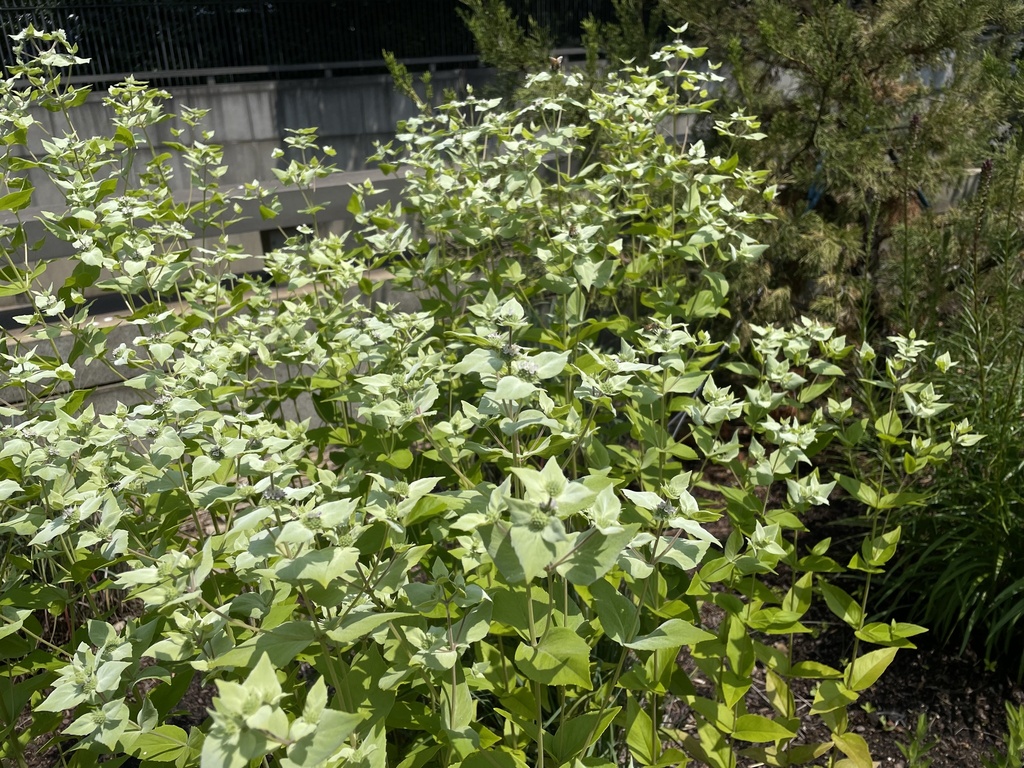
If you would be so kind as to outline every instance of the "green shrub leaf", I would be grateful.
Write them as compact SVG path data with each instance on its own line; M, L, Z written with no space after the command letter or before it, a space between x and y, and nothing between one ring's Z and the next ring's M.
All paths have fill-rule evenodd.
M554 627L542 638L536 647L523 643L518 646L515 657L516 665L527 678L549 685L561 685L578 686L586 690L592 690L593 686L589 667L590 649L586 642L574 631L566 627Z
M733 738L743 741L758 742L776 741L795 737L798 728L793 721L785 721L778 719L772 719L758 715L746 714L737 718L732 734Z
M636 650L656 650L691 646L702 641L714 639L714 635L695 626L690 622L680 619L670 619L659 626L654 632L637 638L623 645Z

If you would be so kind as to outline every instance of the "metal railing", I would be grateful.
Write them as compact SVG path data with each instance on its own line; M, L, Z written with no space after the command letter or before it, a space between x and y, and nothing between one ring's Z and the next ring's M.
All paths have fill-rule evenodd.
M373 69L383 66L381 50L392 51L399 59L417 64L477 61L474 40L458 14L459 0L203 0L199 2L178 0L89 2L65 2L61 0L0 0L0 54L8 64L13 58L9 36L32 24L39 29L63 29L90 63L75 69L76 81L110 82L131 73L157 82L190 78L278 77L288 72ZM611 0L515 0L510 3L524 24L528 14L549 29L557 47L578 46L581 22L590 15L606 20L613 16Z

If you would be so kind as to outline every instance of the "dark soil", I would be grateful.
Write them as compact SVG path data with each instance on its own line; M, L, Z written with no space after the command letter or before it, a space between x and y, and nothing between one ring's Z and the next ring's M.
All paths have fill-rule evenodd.
M875 765L881 768L924 768L909 762L899 746L906 747L914 740L919 716L924 715L928 730L920 745L933 744L926 754L933 768L984 768L983 760L1003 753L1006 724L1005 703L1024 704L1024 690L1004 674L985 670L983 662L969 651L960 657L924 641L915 649L901 650L885 674L849 711L849 729L861 735L869 745ZM794 659L814 659L841 669L852 651L848 627L829 623L815 635L799 635L794 638ZM763 694L763 670L755 669L755 686L745 699L750 713L773 717L774 713ZM829 742L829 730L818 718L807 718L797 740L800 744ZM813 681L795 680L791 682L799 716L805 717L813 701ZM687 707L680 703L678 707L665 706L673 716L667 726L694 733L694 721ZM713 687L704 683L692 660L682 657L679 662L686 668L701 695L713 696ZM743 768L756 768L764 764L750 759L739 762ZM715 625L715 617L704 616L705 625ZM825 766L825 757L816 762Z
M910 762L899 747L907 747L915 738L919 716L924 715L928 727L924 739L917 739L921 745L934 744L925 755L933 768L983 768L985 758L992 760L1003 753L1006 728L1005 704L1024 705L1024 688L1003 672L987 668L983 660L969 648L962 654L941 645L937 639L926 633L912 639L918 648L901 650L883 676L849 710L850 729L864 737L870 747L873 760L878 768L925 768ZM842 670L853 652L853 633L817 601L803 621L816 632L794 636L793 659L813 659ZM800 537L801 551L828 536L834 540L829 555L845 563L863 538L864 529L848 523L857 511L841 504L828 508L818 508L804 521L811 530ZM828 742L828 728L817 718L809 718L798 739L799 743ZM813 701L812 681L792 681L799 714L805 716ZM749 712L771 716L775 715L763 696L752 690L746 701ZM788 588L789 574L778 573L779 589ZM728 536L728 523L723 520L716 535ZM689 722L676 725L688 729L694 724L691 717ZM745 765L753 768L763 764L748 760ZM850 591L856 589L854 584L840 584ZM788 637L773 637L773 641L788 641ZM883 616L875 620L903 619ZM795 688L801 683L807 683L802 691ZM763 684L763 671L757 681Z
M986 670L983 661L970 651L961 656L936 646L925 635L914 638L919 648L901 650L885 674L849 710L850 728L868 741L876 765L897 768L912 768L900 748L914 740L919 716L924 714L927 724L927 734L923 742L936 744L927 754L933 768L983 768L983 758L992 758L1002 750L1006 724L1004 703L1024 704L1024 690L1004 674ZM797 658L816 659L840 668L851 655L850 632L845 626L830 624L816 636L804 635L796 638L794 652ZM828 729L813 717L810 731L801 736L805 741L829 741ZM812 697L809 685L804 699L797 704L805 712L810 706ZM770 714L770 708L765 706L763 714Z
M925 743L935 743L927 754L933 768L982 768L984 758L992 759L1003 752L1006 727L1005 704L1024 705L1024 689L1004 672L987 668L983 660L969 648L962 654L942 645L939 638L927 633L912 639L918 648L901 650L887 671L850 711L850 727L866 739L877 765L912 768L898 745L907 746L914 738L919 716L923 714L928 725ZM834 665L844 664L852 653L852 638L847 627L842 626L819 605L825 627L815 636L800 636L795 648L801 658L813 658ZM835 543L830 553L843 563L863 539L864 529L844 525L852 510L840 506L818 509L816 518L808 520L812 540L831 535ZM903 619L883 615L876 620ZM823 727L821 737L827 740L827 733Z
M912 740L919 714L924 714L929 725L927 741L938 741L928 754L934 768L981 768L983 759L1002 751L1006 724L1004 701L1024 705L1024 691L1003 675L985 671L982 662L974 656L955 657L938 648L920 648L916 651L901 651L893 665L868 693L868 700L874 711L858 710L851 713L851 724L870 744L874 759L881 765L905 765L906 761L898 746Z

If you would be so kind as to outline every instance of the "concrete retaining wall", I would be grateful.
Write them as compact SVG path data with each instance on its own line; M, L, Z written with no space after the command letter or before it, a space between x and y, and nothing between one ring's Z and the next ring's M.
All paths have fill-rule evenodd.
M338 154L333 160L342 171L366 170L366 158L374 152L374 141L391 141L398 122L415 114L415 108L408 98L397 92L389 75L360 76L194 86L165 89L172 95L165 109L176 117L157 126L151 138L157 153L165 151L167 141L189 141L192 137L178 116L183 106L209 110L201 128L214 131L213 142L224 147L224 163L230 169L220 182L225 186L258 180L274 181L273 168L287 163L287 158L275 161L270 155L275 148L283 148L288 129L319 127L320 143L333 146ZM106 92L95 92L72 114L80 136L112 134L111 110L103 104ZM490 70L477 69L434 72L434 90L439 94L445 89L464 90L467 84L478 86L487 81ZM40 178L32 205L51 210L63 204L60 192ZM68 129L64 115L40 109L33 114L48 135L61 135ZM182 189L187 187L188 171L180 164L173 169ZM35 131L30 138L30 149L41 151L42 132ZM172 137L171 128L186 129L182 138Z

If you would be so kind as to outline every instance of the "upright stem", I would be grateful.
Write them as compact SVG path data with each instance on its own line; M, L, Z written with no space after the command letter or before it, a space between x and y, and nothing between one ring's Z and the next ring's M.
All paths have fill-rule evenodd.
M544 717L542 696L543 692L543 684L534 680L533 689L536 705L536 720L537 768L544 768L545 761L544 744ZM531 645L535 650L538 645L538 640L534 615L531 584L527 584L527 613Z

